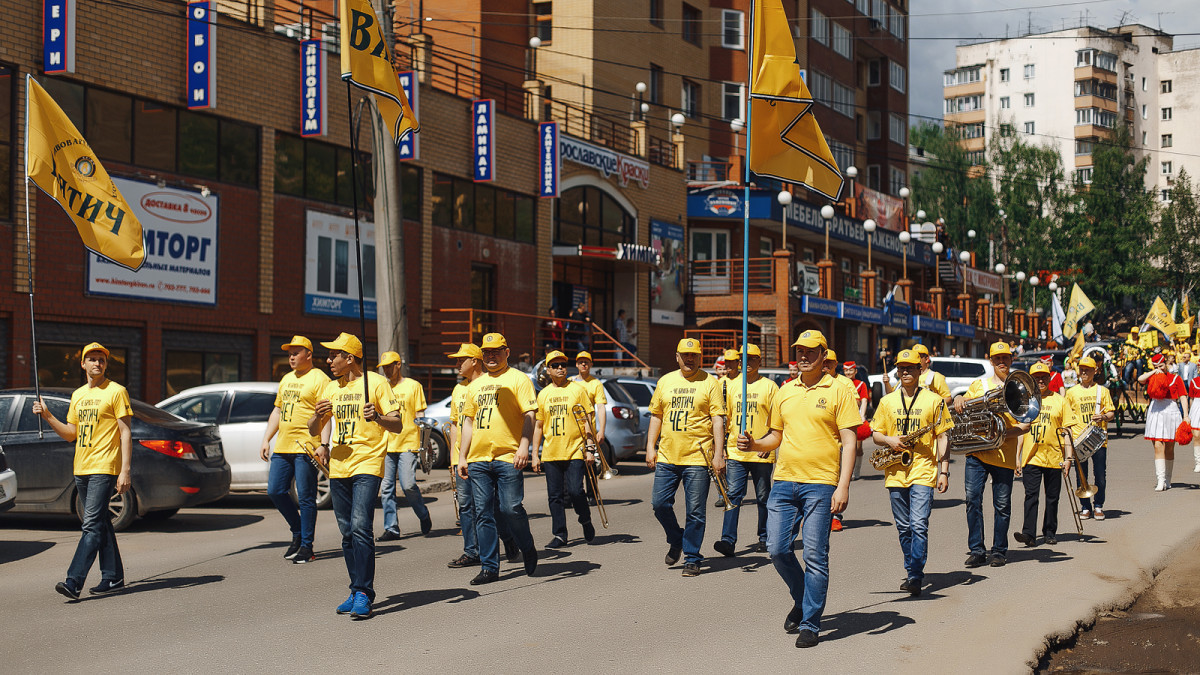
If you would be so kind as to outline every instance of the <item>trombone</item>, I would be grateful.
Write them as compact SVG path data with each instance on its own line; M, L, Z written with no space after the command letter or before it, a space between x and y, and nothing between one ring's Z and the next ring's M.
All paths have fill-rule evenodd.
M704 446L704 442L701 442L698 447L706 463L711 478L716 485L724 504L724 510L728 511L739 508L740 504L734 505L730 501L726 484L725 479L721 474L717 473L714 467L712 454L706 451Z
M611 476L611 471L592 431L590 421L584 407L580 404L574 404L572 408L572 413L583 438L585 452L590 452L598 458L602 471L602 475ZM585 456L584 465L587 477L591 484L602 526L606 529L608 528L608 521L605 509L599 489L597 471L592 462L588 462Z
M1068 500L1077 529L1077 533L1081 536L1084 535L1081 511L1081 499L1091 499L1096 493L1097 489L1089 484L1081 469L1081 465L1078 454L1074 452L1074 443L1068 431L1061 430L1063 435L1069 440L1065 441L1071 445L1076 472L1081 485L1076 489L1069 479L1070 465L1063 472L1063 477L1068 495Z
M458 499L457 484L457 466L458 456L455 450L456 444L451 433L454 427L453 422L447 421L441 426L441 431L450 448L450 456L448 464L456 522L456 526L460 526L460 508Z

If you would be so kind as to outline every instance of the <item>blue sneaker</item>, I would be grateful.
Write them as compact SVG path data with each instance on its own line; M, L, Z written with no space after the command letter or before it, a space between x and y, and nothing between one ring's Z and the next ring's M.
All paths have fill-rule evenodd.
M350 614L352 618L362 619L367 618L371 615L371 601L365 593L357 592L355 596L352 610Z
M354 608L355 593L351 592L348 598L343 602L337 606L336 611L338 615L349 613Z

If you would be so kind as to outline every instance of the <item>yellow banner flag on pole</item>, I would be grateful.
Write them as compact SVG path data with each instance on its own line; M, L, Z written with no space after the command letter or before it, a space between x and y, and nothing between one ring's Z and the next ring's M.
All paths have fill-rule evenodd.
M60 205L76 227L84 245L93 252L119 265L135 270L142 266L145 256L142 226L86 141L67 116L40 84L27 75L26 177Z
M1069 305L1066 310L1063 331L1064 337L1069 338L1073 337L1077 331L1079 323L1084 316L1094 310L1093 304L1076 282L1073 286L1069 301Z
M1170 316L1170 312L1161 298L1157 296L1147 315L1144 323L1162 331L1169 339L1175 335L1176 331L1175 325Z
M843 177L814 116L812 96L801 78L789 22L780 0L754 0L751 15L753 46L749 116L748 168L760 175L802 185L833 200L839 199L843 185Z
M419 124L401 87L391 62L391 47L385 43L377 15L368 0L342 0L340 22L342 79L375 95L375 102L394 143L398 144L410 133L419 131Z

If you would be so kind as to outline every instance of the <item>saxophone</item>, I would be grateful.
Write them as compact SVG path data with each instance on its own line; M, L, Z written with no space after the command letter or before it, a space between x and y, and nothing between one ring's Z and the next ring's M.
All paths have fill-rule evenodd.
M880 448L874 451L869 459L873 467L882 471L897 464L907 467L913 463L913 454L911 449L921 437L933 430L940 420L942 407L946 404L943 401L936 414L933 422L901 437L899 450L886 447Z

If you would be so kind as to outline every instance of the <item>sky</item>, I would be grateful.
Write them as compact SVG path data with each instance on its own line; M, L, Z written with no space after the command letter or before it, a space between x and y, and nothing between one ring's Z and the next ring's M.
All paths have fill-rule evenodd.
M1200 47L1200 11L1196 10L1196 0L1001 0L910 0L909 50L910 112L912 124L918 124L926 115L941 120L943 72L955 66L955 46L962 41L1020 35L1027 32L1026 25L1031 22L1035 33L1078 26L1086 13L1087 25L1103 28L1115 27L1126 16L1125 23L1140 23L1176 35L1174 48Z

